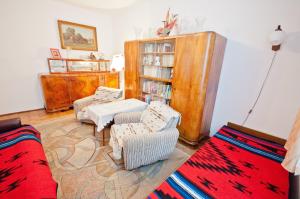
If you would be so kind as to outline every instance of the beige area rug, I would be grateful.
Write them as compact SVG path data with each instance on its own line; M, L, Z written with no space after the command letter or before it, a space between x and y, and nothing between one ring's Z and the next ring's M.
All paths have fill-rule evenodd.
M112 148L108 146L100 146L99 140L93 135L93 127L76 121L74 117L64 117L64 118L41 124L35 126L41 133L43 146L54 178L58 184L58 198L65 199L95 199L100 198L119 199L134 198L139 199L144 198L150 193L159 185L174 171L184 162L188 159L188 155L177 148L176 148L168 160L162 161L130 171L124 170L120 165L116 165L107 154L112 153Z

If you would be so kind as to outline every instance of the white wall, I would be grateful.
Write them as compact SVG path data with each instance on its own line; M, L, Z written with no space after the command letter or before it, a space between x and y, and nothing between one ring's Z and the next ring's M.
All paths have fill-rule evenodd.
M296 0L247 0L243 1L235 0L213 0L209 1L199 0L141 0L131 7L115 11L113 22L115 47L114 52L123 52L123 41L135 38L134 27L142 28L147 32L149 27L156 27L161 26L166 10L170 7L173 12L177 13L182 17L205 17L206 19L203 30L213 30L227 37L228 41L223 66L212 124L211 131L214 132L229 121L241 123L255 99L272 57L272 53L268 39L269 34L280 23L290 36L277 57L271 75L255 111L251 116L246 126L259 130L264 131L283 138L287 137L300 104L300 80L299 76L300 70L300 2Z
M59 37L57 27L57 19L68 20L97 27L99 46L100 50L108 54L123 52L123 41L135 38L134 27L142 28L147 32L149 27L160 27L166 11L169 7L183 18L201 17L206 19L203 30L213 30L227 37L228 41L213 119L211 131L214 132L228 121L239 123L244 119L257 94L272 57L272 52L267 38L270 32L279 24L289 33L288 38L277 58L269 80L255 111L248 121L247 126L270 133L283 138L287 137L297 110L300 106L299 78L300 70L300 14L299 10L300 4L299 0L246 0L242 1L234 0L213 0L209 1L199 0L141 0L130 7L113 11L96 11L50 0L28 0L24 1L12 0L0 0L0 22L1 26L0 37L1 45L0 64L0 114L28 110L43 107L42 95L38 78L38 72L48 72L46 58L50 56L49 47L60 48ZM73 55L77 55L88 52L78 52Z
M51 56L49 48L60 48L60 42L57 24L57 20L60 19L93 26L97 26L98 48L103 52L110 55L113 51L112 26L112 17L106 13L78 7L68 4L56 1L46 0L1 0L0 5L0 23L1 27L0 36L0 42L1 46L0 55L0 114L43 108L43 103L42 94L38 78L38 74L42 72L48 72L47 58ZM73 51L71 55L77 57L81 54L88 54L91 52L83 51ZM61 50L62 57L65 57L65 51Z

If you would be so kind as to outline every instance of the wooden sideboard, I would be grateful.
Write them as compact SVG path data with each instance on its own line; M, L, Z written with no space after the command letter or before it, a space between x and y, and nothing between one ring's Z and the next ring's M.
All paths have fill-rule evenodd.
M47 112L53 112L62 110L66 110L72 107L74 101L81 98L88 96L93 95L99 86L104 86L114 88L119 88L119 72L104 72L102 73L98 72L96 73L68 73L46 74L41 74L40 77L44 98L45 107Z

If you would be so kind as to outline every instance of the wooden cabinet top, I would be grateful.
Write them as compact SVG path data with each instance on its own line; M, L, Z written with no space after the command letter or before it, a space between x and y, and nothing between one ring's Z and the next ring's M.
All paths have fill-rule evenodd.
M48 60L52 60L65 61L70 61L85 62L109 62L112 60L106 60L102 59L98 60L84 59L80 59L72 58L74 59L68 58L48 58Z
M204 32L199 32L193 33L183 34L171 36L164 37L150 38L143 39L131 40L125 41L128 42L136 41L143 42L151 42L156 41L158 42L164 40L168 40L175 39L180 37L193 36L197 36L203 34L213 33L214 34L219 34L213 31L206 31Z
M57 76L91 76L103 74L119 74L119 72L75 72L71 73L70 72L66 73L40 73L39 76L54 76L52 77Z

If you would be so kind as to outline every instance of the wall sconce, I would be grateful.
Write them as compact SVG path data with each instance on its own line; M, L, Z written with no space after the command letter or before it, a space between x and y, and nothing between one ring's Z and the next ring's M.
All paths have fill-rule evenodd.
M281 25L278 25L277 29L270 35L270 42L272 46L272 50L274 51L267 73L263 81L262 85L254 102L247 114L241 125L244 126L248 120L250 116L254 110L260 98L266 83L270 75L277 53L278 50L280 50L281 45L284 41L285 37L285 32L281 29Z
M274 51L278 51L285 38L285 32L281 29L281 25L278 25L277 29L275 29L275 30L270 36L270 42L272 46L272 50Z

